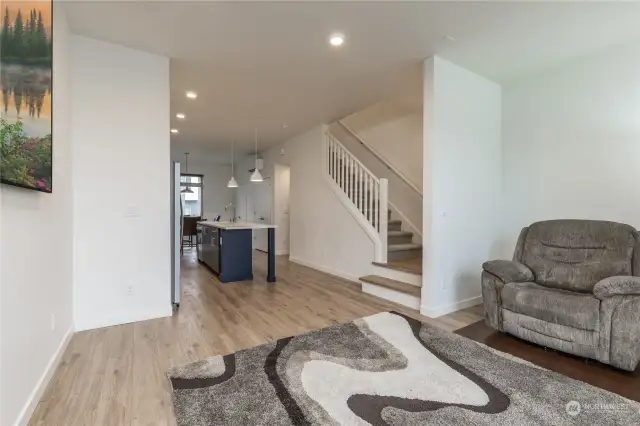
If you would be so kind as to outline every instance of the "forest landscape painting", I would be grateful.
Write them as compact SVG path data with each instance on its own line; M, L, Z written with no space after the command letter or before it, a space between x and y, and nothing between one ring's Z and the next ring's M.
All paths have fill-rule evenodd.
M52 1L1 1L0 50L0 88L1 92L0 117L0 180L4 183L45 192L52 192Z

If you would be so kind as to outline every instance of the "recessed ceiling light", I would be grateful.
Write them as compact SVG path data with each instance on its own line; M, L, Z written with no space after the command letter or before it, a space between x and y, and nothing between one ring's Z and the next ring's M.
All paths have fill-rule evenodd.
M171 131L169 132L176 134L178 133L178 129L173 128L169 130Z
M181 113L177 113L176 116L179 119L185 119L186 115L185 117L185 114Z
M335 34L331 35L329 40L330 44L337 47L337 46L341 46L344 42L344 36L341 34Z
M193 91L187 91L186 94L187 97L191 99L196 99L197 97L197 93Z

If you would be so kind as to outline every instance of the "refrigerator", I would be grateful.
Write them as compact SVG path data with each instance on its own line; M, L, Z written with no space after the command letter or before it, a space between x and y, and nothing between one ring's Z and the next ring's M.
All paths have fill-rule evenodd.
M174 310L178 310L180 303L181 290L180 279L180 268L181 248L183 217L183 208L181 194L180 177L180 162L174 161L171 166L171 231L171 296L172 306Z

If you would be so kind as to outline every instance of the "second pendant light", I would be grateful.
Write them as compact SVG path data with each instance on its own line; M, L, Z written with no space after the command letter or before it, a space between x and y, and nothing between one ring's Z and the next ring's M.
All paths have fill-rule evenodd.
M234 176L234 148L235 142L232 142L232 164L231 162L232 168L232 175L227 185L227 187L232 188L237 188L238 184Z

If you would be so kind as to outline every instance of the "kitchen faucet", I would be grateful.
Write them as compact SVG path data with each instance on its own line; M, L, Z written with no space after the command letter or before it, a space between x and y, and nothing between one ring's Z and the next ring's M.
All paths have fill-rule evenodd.
M226 207L225 205L225 211L226 211L230 208L234 209L233 210L233 215L231 219L231 222L234 223L236 222L236 207L233 203L229 203Z

